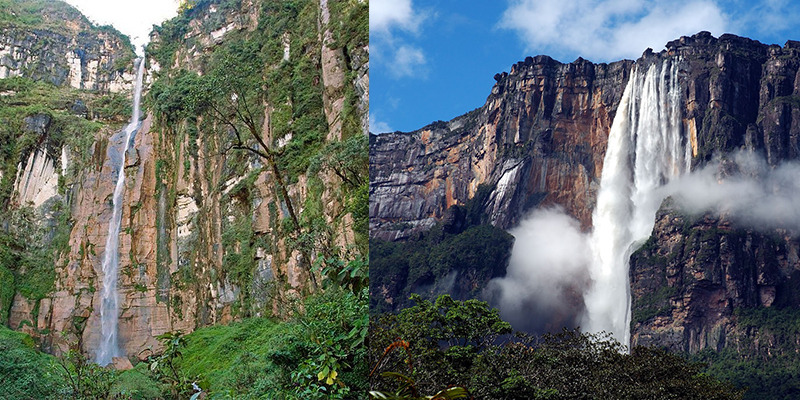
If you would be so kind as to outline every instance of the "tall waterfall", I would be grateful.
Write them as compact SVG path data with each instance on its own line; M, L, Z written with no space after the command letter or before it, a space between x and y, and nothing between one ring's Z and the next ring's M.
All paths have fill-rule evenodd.
M138 64L133 96L133 110L130 121L124 129L125 140L122 145L118 176L113 196L113 212L110 220L102 267L104 276L101 292L100 314L101 324L101 342L96 357L97 364L104 366L112 362L112 357L118 357L121 353L118 344L118 315L119 311L117 287L119 260L119 237L122 213L123 195L125 179L125 155L130 145L131 139L140 126L140 102L144 65L144 60L140 58L135 62Z
M590 239L593 262L590 268L593 285L584 295L586 310L582 324L588 332L607 331L625 346L630 344L631 305L629 275L629 257L651 234L654 224L655 214L665 196L657 189L690 169L691 157L691 146L685 138L681 112L681 92L678 75L680 59L666 59L650 65L645 72L636 66L625 89L610 131L596 207L593 214L594 230Z

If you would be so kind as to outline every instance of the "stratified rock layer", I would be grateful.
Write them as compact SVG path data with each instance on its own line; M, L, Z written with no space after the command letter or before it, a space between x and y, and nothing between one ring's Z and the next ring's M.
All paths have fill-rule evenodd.
M485 207L491 222L499 227L508 228L518 223L525 212L533 207L560 204L569 213L579 219L584 227L590 226L595 194L601 171L608 133L632 65L631 60L608 64L596 64L580 59L570 64L562 64L546 56L538 56L513 65L511 72L496 75L498 81L484 106L449 122L438 122L411 133L393 133L370 137L370 233L373 237L394 240L429 228L444 215L446 209L455 204L463 204L475 195L480 184L494 188Z
M589 231L610 126L633 64L627 60L605 65L580 60L564 65L541 55L513 65L510 73L497 74L497 83L484 106L448 122L437 122L417 131L370 136L370 235L385 240L402 240L441 221L448 207L474 197L482 183L492 189L483 207L491 223L502 228L513 227L532 208L559 204ZM724 216L711 214L689 220L667 203L659 212L651 241L631 259L631 278L633 301L632 343L666 346L678 350L695 352L705 348L721 349L749 335L737 327L736 309L759 307L798 307L800 295L797 232L777 231L758 232L738 226ZM691 146L693 170L729 153L742 149L762 156L771 167L800 157L800 42L788 41L784 46L768 45L729 34L716 38L705 32L669 42L659 54L648 49L636 63L644 67L668 56L681 59L683 130ZM396 293L373 287L373 294L384 293L391 299Z

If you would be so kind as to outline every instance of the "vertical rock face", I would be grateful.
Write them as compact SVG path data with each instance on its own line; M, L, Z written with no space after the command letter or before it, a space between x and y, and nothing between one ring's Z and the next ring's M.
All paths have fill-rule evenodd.
M686 216L667 203L658 214L653 235L648 243L631 257L631 278L633 290L632 345L662 345L674 350L694 353L706 348L721 350L727 346L753 352L759 350L745 345L757 333L738 327L737 310L766 307L793 308L800 306L800 294L795 283L800 277L799 244L797 237L786 231L761 232L750 229L739 228L724 216L709 214L698 216ZM766 347L779 347L780 343L767 343Z
M227 322L247 316L287 315L293 311L286 305L310 290L309 265L317 255L353 254L367 236L354 225L353 196L341 177L324 166L313 170L306 167L291 178L266 167L264 159L243 151L226 151L232 133L210 116L198 115L167 121L151 108L126 155L126 177L119 250L119 343L128 357L146 357L161 346L153 337L168 331L190 332L201 326ZM81 338L84 352L93 355L100 337L99 305L103 255L112 211L111 200L117 174L115 164L125 136L113 129L103 128L85 155L64 147L61 161L35 152L22 168L16 183L17 199L38 205L43 192L68 205L71 227L68 243L56 265L54 290L38 301L16 293L9 314L9 326L24 331L39 339L44 349L58 355ZM332 148L354 136L366 142L361 123L367 120L368 48L365 41L351 40L341 49L342 15L354 15L347 7L359 7L360 13L367 16L367 3L335 3L328 12L334 42L316 30L320 2L303 2L309 38L295 38L289 33L303 30L288 25L282 49L290 66L302 59L316 76L307 76L309 94L318 97L321 132L316 150L330 144ZM206 2L185 14L179 33L170 37L153 33L145 82L152 84L172 73L202 76L214 67L210 62L215 51L263 33L262 16L272 3L246 0L239 2ZM293 205L301 221L318 219L330 237L320 236L307 245L309 260L299 249L300 238L290 232L289 205ZM263 115L262 140L286 151L297 151L291 133L276 137L272 112L288 105L264 103L264 108L254 111ZM104 90L103 78L87 82L87 70L69 69L65 68L47 76L51 81L68 86L72 80L82 88ZM89 160L74 182L59 180L59 173L79 157ZM167 39L173 51L159 67L155 49ZM108 64L99 61L94 77L114 75ZM47 50L40 57L60 57L64 52ZM279 178L286 180L286 195L279 190ZM31 130L46 122L33 119L29 123Z
M510 73L497 74L497 82L483 107L448 122L437 122L415 132L386 134L370 137L370 236L388 240L403 239L439 223L450 205L462 203L476 194L479 183L487 185L493 190L483 208L493 224L506 229L517 224L526 210L557 203L589 229L609 129L633 63L628 61L597 65L581 60L565 65L541 56L514 65ZM676 350L696 352L705 348L720 349L726 346L753 346L753 331L742 328L738 310L800 306L800 291L795 283L800 277L797 233L778 230L757 231L738 225L723 213L687 217L670 202L666 202L658 213L652 238L631 258L631 279L633 302L632 344L659 344ZM636 63L644 67L668 57L680 58L683 68L679 73L684 134L690 142L693 170L704 166L719 156L742 150L763 156L770 167L798 159L800 127L800 43L789 40L784 46L768 45L729 34L716 38L705 32L669 42L660 54L648 49Z
M658 213L654 230L649 242L631 258L632 308L632 344L654 344L692 353L708 348L719 350L727 346L753 351L755 332L739 327L738 309L798 307L800 292L794 283L800 276L797 233L783 230L760 230L746 229L724 214L709 213L703 216L687 216L668 201ZM683 57L689 65L684 75L684 105L685 125L692 144L695 168L703 166L715 156L724 156L732 151L743 150L762 156L770 167L798 159L797 136L800 132L797 119L800 106L795 99L798 94L800 53L797 42L789 41L783 46L767 46L751 40L724 34L718 40L705 32L668 43L666 51L659 54L644 54L643 61L670 56ZM726 171L736 166L729 163L722 164L718 179L726 179Z
M59 86L70 86L77 89L95 90L105 92L121 92L131 90L134 78L130 65L133 58L133 49L114 32L90 32L90 25L77 24L74 30L56 32L45 29L28 30L24 28L6 27L0 31L0 79L17 76L23 76L38 80L44 80Z
M119 153L124 141L124 132L117 132L107 139L102 139L94 144L92 169L85 171L71 191L71 217L74 223L69 242L69 250L61 261L63 268L57 269L55 293L39 302L38 312L34 313L36 303L18 295L12 307L9 325L15 328L22 326L26 331L42 338L43 348L57 354L67 350L81 336L85 351L92 353L100 339L99 303L102 280L102 263L111 212L111 200L117 174L113 155ZM119 324L120 342L125 352L132 357L148 347L157 348L159 344L153 336L172 330L190 330L194 327L192 310L193 300L188 297L181 308L170 310L166 302L157 302L156 237L156 218L155 155L153 149L153 135L150 130L151 122L148 118L143 124L133 143L137 157L128 157L123 212L123 231L120 238L119 287L120 311ZM23 320L36 321L34 326L25 326ZM187 318L175 318L176 313Z
M631 60L607 64L595 64L579 59L570 64L562 64L546 56L538 56L513 65L510 72L496 75L497 82L484 106L449 122L440 121L410 133L393 133L370 137L370 235L384 239L394 240L431 227L450 205L461 204L475 195L480 184L493 188L486 207L492 223L506 229L518 223L525 212L536 206L561 205L585 227L589 227L609 129L632 65Z

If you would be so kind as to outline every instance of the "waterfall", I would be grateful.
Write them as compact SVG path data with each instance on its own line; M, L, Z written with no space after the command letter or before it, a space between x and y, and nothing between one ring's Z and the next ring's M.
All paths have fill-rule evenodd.
M685 139L681 110L681 91L678 74L681 59L666 59L652 64L644 71L637 65L632 73L624 92L610 131L596 207L593 213L593 230L590 241L593 261L589 271L594 284L584 295L586 310L582 323L587 332L607 332L627 347L630 343L631 305L629 275L629 257L651 234L655 221L655 214L664 198L659 188L688 170L691 163L691 151L689 141Z
M136 81L133 96L133 110L130 121L123 131L125 138L123 142L117 179L113 195L113 209L112 216L109 222L108 231L102 266L104 276L101 292L100 312L101 328L101 342L96 357L97 364L104 366L112 362L112 358L120 356L121 352L118 345L118 298L117 287L119 260L119 238L122 213L123 195L125 179L125 156L132 138L140 125L140 102L144 64L143 58L138 58L134 65L138 64Z

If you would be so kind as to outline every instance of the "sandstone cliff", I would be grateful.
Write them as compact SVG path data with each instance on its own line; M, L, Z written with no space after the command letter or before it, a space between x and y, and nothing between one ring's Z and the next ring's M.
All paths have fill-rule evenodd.
M564 65L541 55L514 65L509 73L500 73L485 106L447 122L437 122L417 131L370 136L370 236L385 240L407 240L441 222L447 209L474 197L482 183L492 192L481 205L490 223L503 228L513 227L532 208L558 204L579 221L585 231L591 230L591 218L610 126L633 63L628 61L596 65L583 60ZM748 309L796 307L797 244L794 231L756 231L737 225L723 214L685 217L668 201L659 213L652 239L631 259L631 280L634 309L633 344L654 344L690 352L734 346L758 346L759 329L741 328L738 313ZM680 83L684 133L691 145L692 169L698 169L739 149L763 156L770 167L798 158L799 43L789 40L784 46L768 45L729 34L716 38L705 32L670 42L660 54L648 49L635 64L647 66L669 56L681 59ZM390 298L398 293L391 288L373 287L373 296L387 293Z
M560 204L585 227L589 227L609 129L632 66L630 60L608 64L596 64L580 59L570 64L562 64L546 56L537 56L515 64L510 72L495 75L496 83L484 106L449 122L440 121L410 133L393 133L370 137L370 236L394 240L429 228L442 217L449 206L463 204L475 195L480 184L493 188L485 206L492 224L504 228L512 227L533 207Z
M167 331L189 332L199 327L249 316L288 315L296 298L314 290L312 266L320 268L336 259L350 260L366 256L366 137L362 128L368 102L368 49L365 36L347 31L348 23L366 16L366 4L359 1L340 2L326 10L326 2L301 1L286 8L274 0L203 1L155 29L147 53L149 92L145 101L147 114L126 157L126 180L119 252L120 342L128 357L146 357L161 346L153 337ZM42 182L38 191L19 184L18 194L34 200L55 191L68 209L67 240L58 253L51 290L34 298L18 290L9 311L9 325L39 338L45 350L58 354L81 338L85 352L92 355L99 338L99 299L104 253L118 158L124 137L117 130L105 129L97 133L83 153L69 147L64 150L64 162L44 161L34 152L19 180L25 181L32 177ZM263 80L254 87L282 88L278 94L258 97L240 91L234 101L251 107L259 137L275 155L275 169L269 160L244 150L232 149L233 127L246 128L250 120L220 121L209 109L177 110L189 102L176 97L189 81L200 85L204 76L216 76L227 54L252 54L248 66L232 65L230 71L246 71L249 65L259 69L250 77ZM74 178L59 178L57 166L70 165L81 158L86 160ZM108 64L99 60L98 76L114 75ZM80 88L91 88L85 79Z

